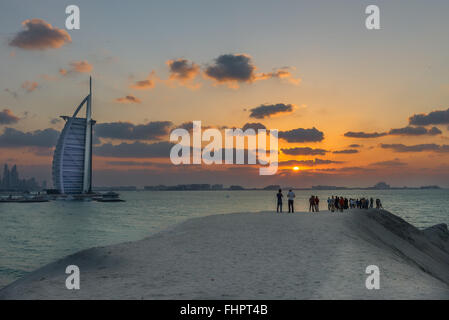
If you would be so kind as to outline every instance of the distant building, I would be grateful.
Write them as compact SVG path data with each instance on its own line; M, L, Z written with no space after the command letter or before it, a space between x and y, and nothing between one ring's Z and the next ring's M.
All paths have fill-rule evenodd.
M1 181L1 188L4 189L9 189L10 183L10 172L7 164L4 165L3 175L3 179Z
M20 179L19 171L16 165L13 165L11 171L7 164L4 164L3 174L0 178L0 190L7 191L34 191L40 189L38 184L34 178L26 179Z
M386 184L388 183L382 182L380 182L373 186L374 189L390 189L390 185Z
M315 190L344 190L348 188L344 187L333 186L323 185L318 185L316 186L312 186L312 189Z
M91 87L91 78L90 80L90 92L81 103L71 117L65 116L62 117L66 122L65 126L61 133L55 149L52 167L53 185L61 194L71 194L92 193L92 128L95 123L91 118L91 98L92 94ZM86 105L86 118L77 117L77 115L85 103Z
M264 186L263 190L277 190L281 189L280 185L269 185L265 187Z

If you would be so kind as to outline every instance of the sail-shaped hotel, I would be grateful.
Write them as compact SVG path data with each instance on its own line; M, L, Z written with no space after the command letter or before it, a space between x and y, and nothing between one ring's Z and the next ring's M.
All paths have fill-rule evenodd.
M84 99L71 117L67 116L61 116L66 122L64 128L61 133L55 150L52 167L53 185L61 194L87 194L92 192L92 128L95 122L91 117L92 109L92 81L90 77L89 85L90 89L89 94ZM86 118L77 116L83 106L86 106Z

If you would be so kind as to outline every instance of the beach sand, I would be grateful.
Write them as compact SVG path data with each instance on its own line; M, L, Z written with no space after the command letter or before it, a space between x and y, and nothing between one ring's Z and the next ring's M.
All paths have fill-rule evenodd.
M0 299L449 299L449 234L445 225L440 225L421 231L397 217L383 210L353 210L341 213L320 212L312 213L278 214L266 212L216 215L191 219L171 229L139 241L89 249L71 255L37 270L0 290ZM68 265L78 265L81 276L81 290L68 290L65 286L66 275L65 270ZM380 270L380 290L368 290L365 286L366 275L365 270L368 265L377 265Z

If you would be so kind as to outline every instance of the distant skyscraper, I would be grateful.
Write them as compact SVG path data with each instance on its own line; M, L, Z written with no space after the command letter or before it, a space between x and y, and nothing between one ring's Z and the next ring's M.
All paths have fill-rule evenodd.
M52 169L53 181L54 187L62 193L69 194L91 193L92 189L91 179L92 173L92 128L95 122L91 117L92 87L90 78L90 92L78 107L72 117L61 116L66 122L65 126L60 135L54 154ZM76 116L84 105L86 105L86 118L81 118Z
M19 178L18 170L16 165L13 165L13 166L10 172L10 183L9 188L13 189L17 189L18 188L20 183Z
M10 173L7 163L6 165L5 163L3 172L2 187L4 189L9 189L10 183Z

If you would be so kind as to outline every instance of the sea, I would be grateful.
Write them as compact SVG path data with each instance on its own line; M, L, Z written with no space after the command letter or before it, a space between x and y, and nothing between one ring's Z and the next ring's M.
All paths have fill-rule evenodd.
M114 203L65 201L53 201L45 203L0 203L0 288L36 269L55 260L84 249L141 239L170 228L190 218L217 214L246 212L275 211L276 200L276 191L247 190L243 191L144 191L120 192L121 198L127 202ZM412 190L344 190L338 191L296 190L295 211L308 211L308 200L311 195L318 195L321 200L320 206L322 210L327 209L326 199L330 196L335 195L351 198L380 198L385 209L399 216L419 228L424 228L441 223L449 224L449 189L434 189Z

